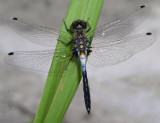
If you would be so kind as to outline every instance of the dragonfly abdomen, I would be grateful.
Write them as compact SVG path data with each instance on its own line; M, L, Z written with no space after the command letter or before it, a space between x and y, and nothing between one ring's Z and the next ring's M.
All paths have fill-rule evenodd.
M88 113L89 114L90 114L91 106L90 94L88 81L86 69L86 54L83 52L81 52L80 55L80 59L82 68L83 78L83 83L84 97L86 108L86 109Z
M87 112L89 113L87 114L90 114L91 106L90 93L89 86L88 82L87 73L86 71L83 71L83 83L84 97L85 103Z

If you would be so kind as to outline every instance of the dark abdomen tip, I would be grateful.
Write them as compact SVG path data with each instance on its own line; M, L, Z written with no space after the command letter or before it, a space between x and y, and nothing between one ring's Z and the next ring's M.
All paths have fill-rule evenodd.
M88 108L87 111L88 114L90 114L90 110L92 109Z

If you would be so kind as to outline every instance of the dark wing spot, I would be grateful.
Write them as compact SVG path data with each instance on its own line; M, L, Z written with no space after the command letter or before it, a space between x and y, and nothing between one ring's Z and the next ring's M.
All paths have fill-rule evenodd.
M18 18L16 17L11 18L14 20L18 20Z
M147 33L145 34L147 35L151 35L153 34L149 32Z
M14 55L14 52L10 52L10 53L7 54L9 55Z
M141 8L145 8L147 6L143 5L141 6L139 7Z

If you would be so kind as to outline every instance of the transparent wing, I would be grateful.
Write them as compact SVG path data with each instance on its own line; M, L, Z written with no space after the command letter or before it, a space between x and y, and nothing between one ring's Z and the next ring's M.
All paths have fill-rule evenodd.
M33 43L45 46L54 47L56 46L57 40L60 32L58 30L54 30L50 28L39 26L38 25L26 22L23 20L19 18L14 17L12 18L8 21L8 23L9 27L16 32L21 36L27 39L28 40L29 40ZM63 32L61 36L61 38L65 39L66 43L68 41L70 41L71 37L71 36L64 32Z
M97 28L95 32L95 37L93 41L93 44L99 42L99 40L104 41L104 40L108 42L117 40L125 36L134 30L137 26L143 22L144 22L144 21L150 13L151 12L151 8L144 5L141 6L137 8L132 12L127 15L122 17L119 19L108 24L106 24L102 26Z
M129 58L139 52L143 50L154 43L156 40L156 36L154 34L150 33L145 33L141 34L133 36L119 40L110 43L106 42L108 43L102 42L104 43L99 43L92 45L93 47L92 52L88 59L88 61L91 65L96 66L103 66L116 64L128 59Z
M4 62L11 65L22 68L29 69L41 72L48 72L50 68L51 63L55 52L53 51L55 50L46 50L44 51L25 51L13 52L9 53L7 57L4 58ZM63 57L63 58L67 57L68 54L69 56L69 51L68 53L61 51L62 52L57 52L57 56Z

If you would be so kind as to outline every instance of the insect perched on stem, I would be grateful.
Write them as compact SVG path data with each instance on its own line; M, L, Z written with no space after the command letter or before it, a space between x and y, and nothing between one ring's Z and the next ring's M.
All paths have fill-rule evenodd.
M68 31L73 34L73 38L67 45L71 43L74 43L75 45L73 54L77 56L77 58L78 56L81 62L81 64L83 75L83 83L84 97L86 108L86 109L88 113L89 114L90 114L91 106L90 93L89 88L87 75L86 68L86 63L87 57L91 52L89 45L91 45L91 39L90 42L86 36L86 33L90 31L91 29L91 27L88 22L86 22L82 20L77 20L73 22L71 26L71 30L67 28L65 21L64 22L67 32ZM87 25L89 25L89 27L87 30Z
M48 72L52 61L53 57L70 58L70 54L77 57L81 63L82 70L83 76L84 97L86 108L89 115L91 108L90 94L87 75L86 68L86 59L88 56L88 61L91 65L96 66L103 66L116 64L126 60L137 53L143 50L154 43L156 40L156 36L150 32L140 34L128 37L124 37L129 33L132 32L136 27L144 21L149 14L151 10L149 6L142 5L127 15L108 24L104 24L103 26L97 28L95 32L94 37L89 37L88 33L92 33L91 27L88 21L80 20L72 20L74 21L71 26L71 29L69 29L64 21L65 26L66 30L71 34L69 35L64 32L61 32L61 37L58 41L62 42L65 46L70 46L70 44L74 44L74 48L67 52L66 49L51 50L37 51L30 51L10 52L6 58L5 57L5 62L9 64L23 68L32 69L34 70ZM8 23L10 27L23 37L29 40L34 43L45 46L55 47L56 45L59 34L59 31L54 30L49 28L43 27L25 22L21 19L14 17ZM72 57L71 57L70 61L72 61Z

